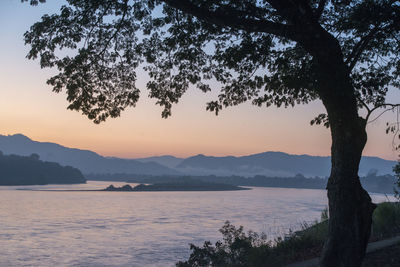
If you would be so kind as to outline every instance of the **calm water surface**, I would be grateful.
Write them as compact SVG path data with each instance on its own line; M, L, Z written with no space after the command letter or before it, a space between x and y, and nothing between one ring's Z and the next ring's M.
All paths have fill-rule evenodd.
M205 240L215 241L222 238L218 231L227 219L236 226L243 225L246 230L250 229L259 232L264 232L272 239L287 232L289 228L294 230L299 228L301 223L305 221L309 222L320 218L321 212L327 204L326 194L323 190L269 188L255 188L243 191L205 192L61 192L25 191L17 189L102 189L112 183L119 186L126 183L88 181L85 185L64 185L0 187L0 266L172 266L179 260L188 259L190 242L200 246ZM373 193L372 197L375 202L381 202L387 198L383 195Z

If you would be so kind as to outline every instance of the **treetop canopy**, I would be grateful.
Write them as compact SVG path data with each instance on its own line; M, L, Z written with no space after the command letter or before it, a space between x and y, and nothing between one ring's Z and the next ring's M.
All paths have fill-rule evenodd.
M68 5L62 6L58 14L45 15L24 34L25 43L32 46L27 56L30 60L39 58L41 67L56 67L60 72L47 81L55 92L66 91L70 109L81 111L97 124L109 117L117 117L126 107L135 105L139 98L140 89L136 85L138 67L146 70L150 77L147 86L151 98L157 99L157 104L163 107L162 117L171 116L171 108L192 84L206 93L218 85L220 92L218 99L207 104L207 109L217 112L222 108L250 100L257 105L292 106L299 103L306 103L319 97L317 52L331 49L326 47L318 47L318 42L312 42L322 34L327 34L336 39L341 49L342 60L347 66L360 107L372 109L383 104L389 86L400 88L400 1L388 0L341 1L315 0L271 0L267 1L245 0L224 1L198 0L149 0L143 1L129 0L67 0ZM46 0L31 0L33 5Z

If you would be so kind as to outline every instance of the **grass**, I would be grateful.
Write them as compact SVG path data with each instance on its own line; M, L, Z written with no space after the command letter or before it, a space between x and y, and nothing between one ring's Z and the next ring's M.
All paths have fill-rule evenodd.
M251 231L246 234L241 227L237 228L228 222L219 230L223 236L223 240L218 242L214 245L207 241L201 248L191 244L192 253L187 261L177 263L177 267L199 266L278 266L319 256L321 252L328 233L328 213L326 208L322 213L321 220L310 224L304 223L300 231L292 232L284 238L277 238L274 242L268 241L266 235L260 235ZM400 202L385 202L379 204L374 212L373 217L371 240L377 240L400 234Z

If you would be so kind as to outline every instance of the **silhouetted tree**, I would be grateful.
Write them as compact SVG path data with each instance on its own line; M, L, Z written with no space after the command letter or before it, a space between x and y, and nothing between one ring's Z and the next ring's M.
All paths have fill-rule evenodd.
M30 156L31 159L35 160L39 160L40 158L40 156L38 154L34 153L33 152Z
M78 169L68 166L62 166L54 162L46 162L39 160L39 156L35 153L30 156L6 155L0 155L0 185L27 185L50 184L65 184L84 183L87 181Z
M41 67L56 67L60 72L47 81L56 93L66 89L69 109L79 110L97 123L109 117L117 117L126 107L135 105L139 98L139 89L135 84L137 67L142 66L151 78L147 84L150 98L157 98L157 104L163 107L162 117L171 116L171 108L192 84L206 93L218 82L221 90L217 100L208 103L207 109L217 113L223 108L250 100L257 105L295 106L320 98L328 114L320 114L312 122L329 126L332 134L332 167L328 184L329 212L330 216L329 235L321 261L321 266L360 266L370 233L371 217L374 207L369 196L359 183L358 170L361 154L367 140L365 128L372 112L380 108L396 108L399 103L384 103L389 85L399 89L400 60L400 2L395 0L267 0L263 1L249 0L237 1L217 0L140 0L68 0L69 5L62 7L59 14L46 15L25 34L25 43L32 45L27 58L34 59L39 57ZM359 115L359 110L364 108L367 112L365 119ZM59 48L70 52L59 55ZM31 4L37 4L38 0L31 0Z

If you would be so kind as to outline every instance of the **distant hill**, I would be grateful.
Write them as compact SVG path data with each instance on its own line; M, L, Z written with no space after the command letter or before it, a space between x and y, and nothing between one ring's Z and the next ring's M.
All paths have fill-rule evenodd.
M27 137L21 134L4 136L0 134L0 149L5 154L13 154L27 156L35 153L39 155L42 160L56 162L62 165L68 165L79 169L82 173L87 174L91 173L95 174L118 173L128 173L152 175L159 175L164 174L175 175L179 172L154 162L149 162L143 163L135 160L104 157L94 152L87 150L83 150L72 148L68 148L55 143L41 142L34 141Z
M115 174L144 175L190 175L198 176L207 175L228 176L235 175L249 177L257 175L262 175L270 177L291 177L297 174L301 174L307 177L328 177L330 172L330 157L326 156L294 155L281 152L267 152L237 157L232 156L218 157L199 155L184 159L168 155L135 159L124 159L113 157L104 157L92 151L65 147L54 143L36 142L21 134L4 136L0 134L0 150L7 154L14 154L27 156L37 152L41 159L75 167L81 170L85 175L90 174L111 175ZM359 174L365 177L371 170L379 175L392 174L392 169L396 162L386 160L376 157L362 157Z
M312 177L316 176L325 177L329 176L330 172L330 157L326 157L303 155L293 155L281 152L266 152L262 153L238 157L229 156L225 157L216 157L201 155L190 157L182 161L176 168L184 173L190 173L194 175L235 175L246 176L261 175L283 177L291 176L300 173L308 177ZM381 175L393 173L392 169L396 162L386 160L376 157L363 157L360 166L360 176L366 176L370 171L375 170Z
M55 184L65 184L86 183L86 180L78 169L68 166L64 167L55 162L46 162L39 160L39 156L37 154L33 154L30 156L4 155L0 152L0 185L32 185Z
M135 160L142 162L155 162L161 165L163 165L170 168L175 168L184 160L183 158L179 158L169 155L165 155L163 156L158 156L143 158L136 158Z

